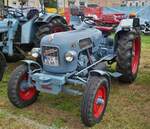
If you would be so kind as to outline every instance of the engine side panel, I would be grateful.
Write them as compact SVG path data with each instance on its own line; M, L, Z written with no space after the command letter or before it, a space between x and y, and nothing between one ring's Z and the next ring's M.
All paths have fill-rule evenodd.
M23 44L27 44L31 43L32 38L33 40L34 32L34 26L33 25L34 19L33 19L29 21L23 25L22 24L21 35L21 43Z

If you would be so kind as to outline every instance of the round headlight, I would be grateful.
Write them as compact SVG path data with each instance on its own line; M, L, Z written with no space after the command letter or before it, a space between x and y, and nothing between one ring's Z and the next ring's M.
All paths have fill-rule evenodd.
M68 62L72 62L76 56L76 52L74 51L68 51L65 55L65 60Z
M38 57L40 52L40 48L33 48L31 52L32 57L37 58Z

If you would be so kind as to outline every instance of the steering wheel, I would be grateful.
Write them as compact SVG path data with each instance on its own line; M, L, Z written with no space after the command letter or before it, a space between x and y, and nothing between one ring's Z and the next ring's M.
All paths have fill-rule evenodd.
M91 26L95 26L96 24L93 17L85 17L83 21L87 24Z

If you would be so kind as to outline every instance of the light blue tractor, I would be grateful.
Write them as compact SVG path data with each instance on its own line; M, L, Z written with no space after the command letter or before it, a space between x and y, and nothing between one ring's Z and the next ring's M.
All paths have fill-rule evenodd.
M81 115L83 123L87 126L92 126L100 122L105 112L108 100L110 90L111 82L111 78L118 78L121 82L131 83L135 80L137 76L140 58L141 43L140 36L140 26L138 18L132 19L128 19L122 20L116 32L114 39L109 37L109 34L112 28L96 26L96 22L90 18L85 18L83 22L80 26L76 26L75 30L65 32L61 32L49 35L44 36L41 41L40 48L34 48L32 51L32 56L37 60L24 60L22 65L18 66L13 72L9 81L8 86L8 97L12 104L19 108L23 108L32 104L37 100L39 92L43 92L51 94L57 95L62 92L67 93L73 95L79 95L83 96L81 107ZM110 66L114 63L116 63L116 70L110 70ZM79 84L83 88L76 88Z
M42 37L48 34L54 33L67 30L65 26L66 26L67 23L65 19L61 16L57 14L52 14L46 13L45 9L44 8L44 0L40 1L41 5L41 9L39 11L35 8L24 8L24 6L28 0L20 0L21 2L20 1L21 8L14 8L9 6L8 4L9 2L13 2L12 1L8 1L7 5L4 6L3 12L4 12L3 16L4 18L0 20L0 52L5 56L7 61L13 61L13 62L25 58L23 50L29 50L34 46L39 46Z

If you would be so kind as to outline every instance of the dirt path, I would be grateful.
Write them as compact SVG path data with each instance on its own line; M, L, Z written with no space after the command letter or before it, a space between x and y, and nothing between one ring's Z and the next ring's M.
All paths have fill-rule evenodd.
M52 127L38 123L37 121L34 121L25 117L21 116L17 116L8 112L6 112L8 111L4 109L0 109L0 112L6 115L5 116L4 118L7 119L7 126L4 127L5 129L12 129L13 127L12 128L13 123L19 123L17 124L22 123L22 125L27 125L25 126L20 128L27 128L28 126L28 129L30 128L35 129L54 129L54 127ZM3 127L1 127L0 128L1 129L3 129Z
M39 98L37 102L27 108L23 109L18 109L10 104L10 103L7 98L8 97L1 97L0 100L0 129L56 129L86 129L86 128L82 123L80 119L80 112L81 111L77 110L78 115L75 115L73 111L75 107L72 107L72 110L64 111L55 107L52 107L53 103L53 99L54 101L59 103L57 106L65 102L67 98L70 104L68 96L49 98L45 101L45 96L47 99L47 95L43 94L39 97ZM91 129L113 129L111 128L120 129L149 129L150 125L150 124L148 124L150 120L150 114L148 114L150 107L149 108L150 102L150 100L148 96L150 93L149 86L145 86L132 84L128 86L126 85L119 86L119 84L118 83L114 83L111 91L110 98L107 110L105 114L105 116L102 122ZM79 100L75 98L70 98L73 100L71 104L75 104ZM80 107L80 105L76 106Z
M53 109L55 108L50 108L46 105L44 105L38 102L27 108L23 109L17 109L17 108L12 106L9 101L5 98L0 98L0 129L18 129L18 127L21 129L62 129L83 129L84 127L79 118L75 116L73 116L67 112L61 110ZM60 127L61 125L61 123L63 123L62 127ZM54 121L54 125L53 123Z

